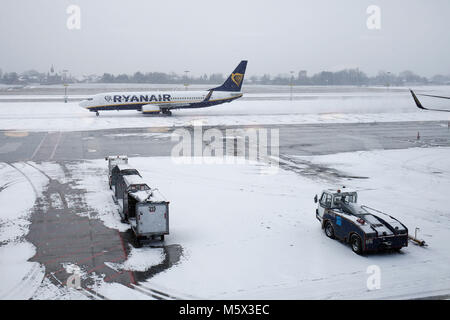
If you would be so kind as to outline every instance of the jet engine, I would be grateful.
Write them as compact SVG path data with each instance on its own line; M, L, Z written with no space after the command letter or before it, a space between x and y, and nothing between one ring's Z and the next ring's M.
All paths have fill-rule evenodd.
M160 106L149 104L147 105L143 105L142 108L142 113L147 114L156 114L160 112L161 111L159 107Z

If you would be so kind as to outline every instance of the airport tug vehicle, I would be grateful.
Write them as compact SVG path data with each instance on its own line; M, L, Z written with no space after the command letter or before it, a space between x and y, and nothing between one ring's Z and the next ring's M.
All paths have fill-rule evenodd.
M388 249L399 250L403 247L408 246L408 230L406 226L392 216L375 209L357 203L357 192L348 190L343 187L342 189L324 190L319 198L315 195L314 200L318 205L316 212L316 216L325 232L326 236L333 239L338 239L350 244L353 251L358 254L362 254L366 252L384 250Z
M105 157L108 162L110 187L113 192L113 199L119 208L119 212L122 222L129 223L134 234L137 246L139 247L144 243L158 238L163 242L165 235L169 234L169 204L157 189L151 189L141 176L137 170L128 165L128 158L125 156L113 157Z

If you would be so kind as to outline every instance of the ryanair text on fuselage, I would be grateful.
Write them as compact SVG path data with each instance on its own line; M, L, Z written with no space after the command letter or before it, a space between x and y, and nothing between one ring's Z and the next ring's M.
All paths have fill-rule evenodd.
M121 103L122 102L150 102L167 101L171 101L171 95L169 94L160 94L156 95L151 95L115 95L113 96L107 95L104 97L107 102Z

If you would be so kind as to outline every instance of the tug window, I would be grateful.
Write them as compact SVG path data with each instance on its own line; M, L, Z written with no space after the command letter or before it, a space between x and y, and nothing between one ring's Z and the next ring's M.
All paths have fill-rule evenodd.
M329 194L327 194L326 201L325 203L327 207L331 207L332 201L332 196Z
M320 200L320 204L323 206L327 207L331 207L332 201L332 196L330 194L324 193L323 193L321 198Z

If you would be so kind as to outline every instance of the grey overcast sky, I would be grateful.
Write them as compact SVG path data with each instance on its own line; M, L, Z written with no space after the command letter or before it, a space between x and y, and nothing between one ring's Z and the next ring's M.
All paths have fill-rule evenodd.
M306 69L309 74L324 70L333 71L349 67L358 67L372 76L381 70L397 73L408 69L423 75L450 74L450 0L444 0L248 0L159 0L0 0L0 68L4 71L22 71L30 69L46 72L53 63L57 70L67 69L74 75L109 72L113 74L156 71L182 73L185 69L196 75L216 72L229 73L241 59L249 59L248 71L250 75L269 73L273 75ZM69 30L66 25L69 15L65 12L72 3L81 8L81 30ZM369 5L377 5L381 10L381 30L369 30L365 24L369 16L366 12Z

